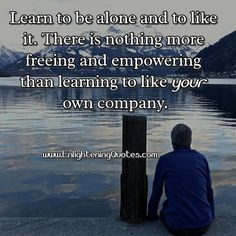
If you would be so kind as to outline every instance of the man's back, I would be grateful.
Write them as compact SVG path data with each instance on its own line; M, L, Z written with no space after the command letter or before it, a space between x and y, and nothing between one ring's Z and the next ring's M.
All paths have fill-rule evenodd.
M206 158L201 154L196 151L189 148L179 148L174 151L160 157L158 162L153 185L153 191L149 206L149 212L152 214L159 202L162 191L163 184L165 183L165 191L167 199L163 205L162 211L165 217L166 223L170 226L177 229L186 229L199 228L207 225L211 223L214 213L214 206L211 185L210 172ZM158 203L154 202L158 200Z

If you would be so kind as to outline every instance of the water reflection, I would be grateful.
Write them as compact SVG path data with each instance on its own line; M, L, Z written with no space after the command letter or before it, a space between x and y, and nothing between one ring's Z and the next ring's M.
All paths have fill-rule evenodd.
M212 106L223 112L221 115L225 118L229 118L228 121L229 121L229 125L234 125L230 118L235 119L236 115L236 106L233 104L236 104L236 86L228 85L223 85L225 86L219 85L212 85L210 86L204 86L199 89L194 91L196 95L199 94L200 98L203 96L211 100Z
M229 187L235 194L235 143L236 133L234 128L236 124L236 85L208 85L199 90L183 90L175 94L171 93L169 89L121 89L117 91L112 91L101 89L22 89L17 86L9 86L11 82L0 87L0 180L0 216L27 216L31 215L40 216L71 216L104 215L117 214L119 198L119 180L121 168L121 160L84 160L79 161L69 160L43 160L40 153L47 151L78 150L99 151L97 150L109 151L114 150L121 151L121 124L123 111L98 111L97 107L93 110L87 111L74 110L67 111L62 108L62 101L66 99L91 99L95 100L120 98L133 99L166 99L169 109L159 114L152 110L140 110L136 112L148 115L148 151L155 151L161 154L171 150L169 132L176 123L184 122L193 128L193 147L205 153L209 161L213 173L214 185L219 195L218 201L220 213L224 212L225 204L232 204L224 200L222 192L229 195ZM149 185L151 185L154 168L156 160L148 160ZM232 212L236 212L235 208Z

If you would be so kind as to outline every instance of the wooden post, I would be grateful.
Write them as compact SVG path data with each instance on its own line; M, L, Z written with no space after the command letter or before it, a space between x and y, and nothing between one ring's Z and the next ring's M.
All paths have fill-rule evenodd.
M140 223L144 221L146 216L147 206L147 186L146 163L146 158L123 158L122 161L121 188L121 201L120 216L123 221L130 223ZM128 151L133 153L137 153L141 154L146 152L146 140L147 120L146 116L142 115L123 115L123 135L122 151L124 152Z

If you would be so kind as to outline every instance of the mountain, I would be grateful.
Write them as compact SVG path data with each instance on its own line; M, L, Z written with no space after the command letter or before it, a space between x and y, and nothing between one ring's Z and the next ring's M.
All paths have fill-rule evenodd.
M25 53L19 52L14 51L7 48L1 43L0 44L0 69L7 65L11 64L24 57L25 55Z
M202 58L202 67L200 70L184 69L179 70L179 73L183 74L187 74L193 76L197 76L202 75L208 77L236 77L236 31L235 31L224 37L214 44L200 51L196 56Z
M132 57L130 58L139 57L143 58L148 57L170 57L179 56L180 52L184 56L195 56L196 54L192 48L184 46L176 47L165 46L165 42L163 47L159 49L152 46L108 46L103 43L99 46L89 46L88 44L81 46L53 46L47 47L34 54L34 57L51 57L55 54L59 56L67 58L72 57L76 57L77 67L71 71L65 67L25 67L25 57L5 67L5 71L10 73L12 76L29 74L33 76L57 76L58 74L62 74L66 76L94 76L98 74L101 76L136 76L142 74L164 75L168 73L173 73L175 69L168 67L141 67L140 69L136 70L130 67L114 67L110 64L106 67L79 67L78 63L81 57L95 57L99 58L102 54L107 54L108 63L112 57ZM124 35L132 31L136 35L140 35L140 32L144 32L145 35L162 36L155 28L150 26L144 27L135 25L128 29L126 28L119 28L111 25L105 32L94 32L95 35L100 35L104 37L110 35L115 36ZM90 35L90 32L84 32L83 34L87 39Z
M9 77L11 75L9 74L8 74L5 72L1 70L0 71L0 77Z

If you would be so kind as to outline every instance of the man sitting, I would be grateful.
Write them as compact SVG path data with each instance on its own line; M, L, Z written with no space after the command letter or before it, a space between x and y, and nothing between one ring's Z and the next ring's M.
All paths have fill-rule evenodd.
M173 129L171 133L172 144L174 149L175 150L164 155L159 158L156 168L154 179L152 192L148 207L148 218L153 220L158 218L157 212L159 203L162 193L164 183L165 185L165 194L167 199L164 202L160 214L160 218L163 222L165 226L172 234L184 236L187 235L201 235L206 232L214 218L214 206L213 191L211 185L211 180L209 167L206 158L200 153L190 148L192 132L190 128L183 124L178 124Z

